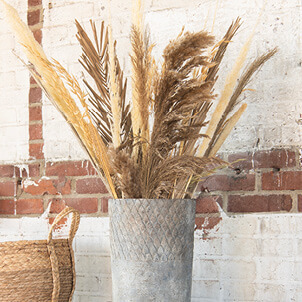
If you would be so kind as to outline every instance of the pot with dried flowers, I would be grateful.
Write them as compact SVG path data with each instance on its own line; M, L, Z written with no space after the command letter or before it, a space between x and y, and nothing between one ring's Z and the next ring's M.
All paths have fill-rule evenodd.
M132 93L131 103L126 101L126 81L117 58L111 28L103 23L99 32L92 21L93 38L92 40L77 21L77 37L83 51L80 62L94 84L87 80L83 80L89 92L88 97L82 90L77 80L72 76L56 61L50 62L28 28L20 19L15 10L4 1L0 0L4 5L9 20L31 64L27 65L32 75L48 97L63 115L86 151L112 197L109 206L111 233L111 251L113 290L113 301L190 301L191 291L194 222L195 210L194 192L200 179L226 164L215 155L246 108L246 104L238 106L238 99L254 72L276 53L276 48L255 59L240 75L253 35L252 33L243 47L221 93L215 109L210 117L208 112L216 98L214 91L218 69L228 45L240 26L239 18L232 23L223 38L215 44L215 37L204 31L195 33L183 32L164 49L162 67L158 68L151 53L153 47L144 31L140 0L136 4L136 13L131 31Z

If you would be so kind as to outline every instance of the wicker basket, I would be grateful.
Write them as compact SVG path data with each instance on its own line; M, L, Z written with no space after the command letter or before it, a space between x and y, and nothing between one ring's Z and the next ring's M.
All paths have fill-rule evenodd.
M55 219L50 229L47 240L31 241L21 241L0 243L0 301L10 302L11 301L17 302L34 301L45 302L43 301L62 302L72 301L75 284L75 279L74 256L72 246L72 242L79 225L80 214L75 210L68 207L63 210ZM52 233L54 228L62 218L66 216L72 212L72 220L68 239L52 239Z

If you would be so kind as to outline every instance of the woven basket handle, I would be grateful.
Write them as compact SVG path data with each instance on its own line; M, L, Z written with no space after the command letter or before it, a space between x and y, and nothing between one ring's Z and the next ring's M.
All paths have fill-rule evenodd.
M49 244L53 240L52 236L53 234L53 230L55 227L60 221L62 219L70 214L72 214L72 219L70 228L69 233L69 240L71 244L73 240L78 229L80 220L80 215L78 211L70 207L67 207L59 213L54 220L49 231L47 242Z

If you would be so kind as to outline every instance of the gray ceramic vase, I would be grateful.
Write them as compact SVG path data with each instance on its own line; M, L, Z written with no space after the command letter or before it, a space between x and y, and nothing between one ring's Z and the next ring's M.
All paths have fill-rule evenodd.
M109 200L111 256L113 302L147 302L151 301L166 302L191 302L192 268L194 237L195 210L196 206L195 200L182 199L176 200L120 199Z

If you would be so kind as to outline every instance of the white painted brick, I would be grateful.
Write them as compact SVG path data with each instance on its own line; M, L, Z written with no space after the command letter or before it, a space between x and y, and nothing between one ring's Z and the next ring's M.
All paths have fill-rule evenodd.
M257 284L257 290L254 296L256 300L265 302L278 301L301 301L298 299L296 300L294 297L294 291L291 287L294 286L289 283L284 284L272 284L266 283L268 284L262 283L264 284Z
M212 238L208 240L204 240L201 238L196 239L196 237L195 236L194 247L194 252L196 256L203 259L205 257L213 255L217 256L222 255L222 240L218 238Z
M249 257L254 255L258 253L257 252L259 247L259 240L255 239L245 238L240 238L233 236L230 238L223 238L223 247L224 255L243 257Z
M96 293L101 293L102 296L111 296L111 286L112 288L111 282L111 278L109 277L105 278L105 277L89 275L83 275L79 274L78 276L77 274L77 291L82 292L89 290L89 292Z
M243 261L241 260L237 260L233 258L228 259L219 261L219 268L220 276L221 280L230 280L228 279L237 280L248 280L252 281L255 277L256 273L256 264L252 261L247 258L248 259Z
M112 299L109 297L96 296L86 295L88 296L81 295L80 297L79 295L79 300L77 301L82 302L112 302Z
M223 297L222 301L241 301L250 302L254 301L253 297L254 297L256 291L255 290L255 286L253 283L247 282L235 281L237 282L224 280L221 285L223 289Z
M218 264L219 260L215 259L207 259L202 260L200 259L196 259L193 263L193 278L196 279L215 280L219 280L219 269Z
M73 23L75 19L90 18L94 15L94 1L74 1L74 3L70 1L62 6L56 6L56 4L53 5L53 8L45 10L45 19L44 17L45 26L47 27L54 24L57 25L61 25L66 24Z
M98 236L91 236L85 235L87 236L78 236L75 241L76 243L76 252L79 253L86 254L86 255L91 253L93 254L98 253L103 255L105 254L109 255L110 251L110 247L109 236L104 236L102 231L102 233Z
M258 240L259 248L259 250L262 256L284 257L293 257L295 251L294 248L294 243L295 243L293 239L286 239L282 238L282 239L275 238L271 239L267 238L266 239Z
M198 280L194 280L192 284L192 298L200 299L198 300L202 302L204 298L209 299L216 299L217 302L220 295L220 285L219 281L208 281Z
M78 273L81 274L95 274L110 275L111 273L111 268L110 257L108 256L106 257L98 255L77 255L76 260L76 268Z
M275 258L269 257L271 258L265 258L260 260L261 265L260 268L260 275L261 279L265 280L269 280L271 281L276 280L289 281L293 281L295 278L294 273L295 275L295 262L280 258Z

